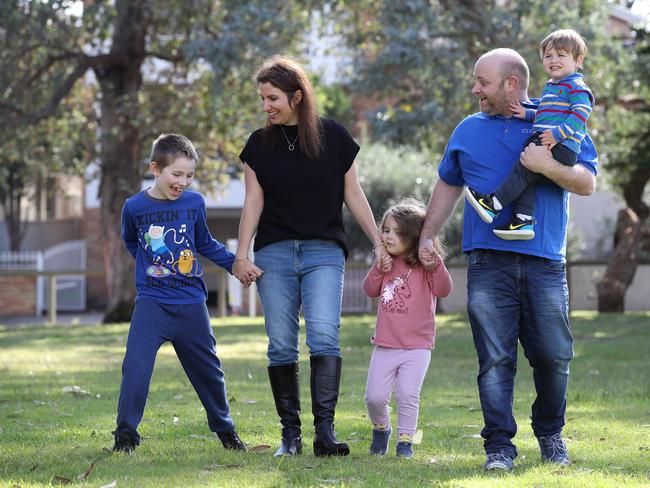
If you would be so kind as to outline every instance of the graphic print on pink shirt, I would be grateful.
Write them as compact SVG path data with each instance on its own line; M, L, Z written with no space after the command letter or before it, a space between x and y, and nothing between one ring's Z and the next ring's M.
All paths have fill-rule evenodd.
M402 314L408 313L408 309L405 304L404 299L411 297L411 290L408 284L408 280L411 274L412 269L409 269L408 273L394 278L388 281L383 288L381 295L381 305L384 310L388 312Z

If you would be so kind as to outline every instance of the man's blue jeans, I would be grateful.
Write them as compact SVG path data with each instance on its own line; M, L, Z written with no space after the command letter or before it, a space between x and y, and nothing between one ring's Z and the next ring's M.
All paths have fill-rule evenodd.
M566 406L566 392L569 373L569 362L573 356L573 341L568 320L568 292L564 262L520 254L485 250L475 250L470 253L468 272L468 312L479 363L478 385L485 426L481 432L486 453L504 452L516 457L517 451L511 440L516 433L517 428L513 413L514 380L517 368L517 342L521 343L525 355L533 369L534 384L537 396L532 406L532 427L536 436L548 436L562 431Z
M339 333L345 262L344 252L336 242L321 240L285 240L266 245L255 253L255 262L264 272L257 284L264 312L266 332L269 339L268 356L270 366L287 365L298 361L299 313L302 305L306 328L306 342L311 356L340 356Z

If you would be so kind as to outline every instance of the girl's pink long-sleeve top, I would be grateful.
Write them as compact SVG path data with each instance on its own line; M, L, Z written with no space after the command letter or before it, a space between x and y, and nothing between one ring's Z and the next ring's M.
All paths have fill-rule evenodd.
M383 275L373 264L363 281L363 289L369 297L379 297L376 330L371 342L378 346L401 349L432 349L435 344L435 313L437 298L448 296L452 289L452 281L449 273L442 260L434 271L428 272L420 265L410 266L400 257L394 257L391 270Z

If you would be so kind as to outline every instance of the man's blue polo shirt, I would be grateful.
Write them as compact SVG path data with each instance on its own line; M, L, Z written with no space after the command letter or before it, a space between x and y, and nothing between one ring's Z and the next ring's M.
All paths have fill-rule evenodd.
M487 115L481 112L469 116L459 123L450 138L438 170L440 178L449 185L458 186L467 185L483 193L492 193L503 182L519 158L523 145L532 133L532 124L521 119ZM566 239L569 216L568 209L569 194L553 182L537 186L535 214L535 238L527 241L510 241L501 239L492 232L494 227L508 223L512 217L511 206L505 206L491 225L483 222L471 206L465 205L463 227L462 250L466 252L480 248L507 251L538 256L555 260L564 260L566 255ZM582 143L578 161L596 175L598 157L592 141L587 134Z

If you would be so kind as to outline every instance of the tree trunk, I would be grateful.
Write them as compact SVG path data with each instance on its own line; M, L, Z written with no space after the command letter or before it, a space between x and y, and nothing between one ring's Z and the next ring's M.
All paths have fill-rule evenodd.
M22 218L22 201L24 196L25 184L19 166L25 164L22 162L14 162L10 164L6 190L2 192L3 201L2 205L5 215L5 224L9 239L9 246L11 252L19 252L25 233L26 225Z
M144 48L148 14L142 0L117 2L118 16L115 22L111 53L105 62L93 67L101 88L101 145L100 149L101 171L100 197L101 203L101 224L105 234L101 237L104 248L104 266L108 291L108 303L104 322L116 322L129 321L134 304L134 286L133 259L126 250L121 239L121 209L126 199L138 191L142 177L142 165L140 159L140 139L137 124L138 101L137 96L142 84L141 68L145 55Z
M597 285L598 295L598 312L616 312L621 313L625 311L624 300L626 291L632 282L638 265L640 247L642 240L643 222L631 208L619 210L614 253L609 262L603 278Z

